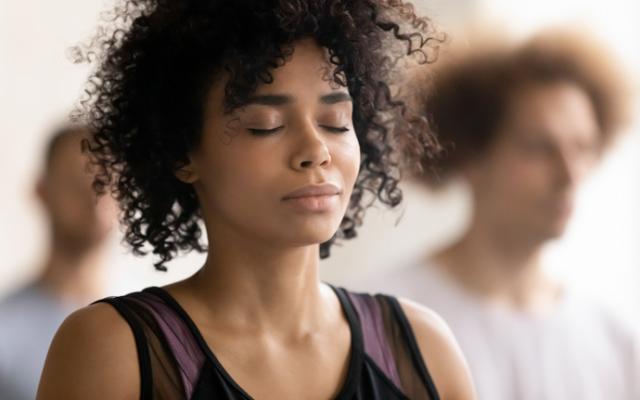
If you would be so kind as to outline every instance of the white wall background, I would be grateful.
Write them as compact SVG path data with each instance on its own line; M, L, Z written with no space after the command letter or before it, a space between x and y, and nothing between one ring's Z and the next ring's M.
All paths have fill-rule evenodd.
M49 127L63 117L79 94L88 69L83 65L72 65L65 56L66 49L91 34L99 13L109 4L98 0L0 0L0 255L0 296L35 275L45 250L46 240L41 212L31 192L38 171L41 153ZM608 158L586 186L573 222L566 237L550 249L548 257L552 271L604 300L632 319L640 313L640 124L637 120L626 138ZM358 239L335 250L331 259L322 263L324 278L338 283L352 280L363 275L404 265L450 241L463 230L468 216L467 199L464 189L456 187L438 196L408 185L406 192L406 201L399 211L371 210ZM605 3L595 0L540 0L533 2L506 0L422 0L417 5L445 28L463 26L478 17L491 18L521 37L542 26L578 22L591 26L608 42L631 70L640 71L640 1L610 0ZM150 260L134 258L115 243L111 255L110 285L115 294L153 284L161 284L191 274L202 262L202 256L192 255L173 261L170 274L154 273Z

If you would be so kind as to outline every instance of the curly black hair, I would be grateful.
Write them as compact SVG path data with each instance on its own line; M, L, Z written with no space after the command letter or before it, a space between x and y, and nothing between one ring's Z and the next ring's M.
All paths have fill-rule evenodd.
M321 258L328 258L331 245L339 238L353 238L368 206L376 199L392 208L401 202L402 194L398 186L401 167L405 160L418 160L438 151L437 142L429 132L425 118L411 116L394 83L403 59L422 64L433 61L443 37L428 19L417 17L412 4L397 0L121 0L110 14L103 16L104 22L91 42L75 48L77 61L96 62L97 67L90 77L74 116L92 128L93 134L84 146L98 171L94 187L100 194L110 189L120 204L122 222L126 229L125 240L137 255L146 254L149 245L158 259L154 266L160 270L181 251L207 251L202 241L201 214L194 188L176 178L175 171L188 163L188 153L199 145L202 130L204 99L217 75L228 73L224 101L225 111L230 112L243 105L258 86L273 81L271 71L286 62L297 39L311 38L328 50L330 62L336 67L330 79L348 89L353 99L353 124L362 152L361 166L348 209L337 233L321 246Z

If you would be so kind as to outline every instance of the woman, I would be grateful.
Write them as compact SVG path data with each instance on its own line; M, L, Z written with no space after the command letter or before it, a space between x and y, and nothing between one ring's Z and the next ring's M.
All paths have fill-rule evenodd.
M402 141L424 149L423 126L403 122L404 105L390 95L389 76L397 62L392 41L405 53L426 55L427 22L415 16L411 7L400 2L356 1L211 1L128 1L118 8L110 31L103 29L93 45L106 51L88 89L89 97L83 104L97 133L87 145L99 170L96 188L113 187L121 206L127 241L138 254L148 245L159 259L155 266L160 269L180 250L206 250L200 242L202 221L208 240L206 264L193 276L175 284L102 301L73 314L64 322L52 344L39 389L38 399L245 399L250 398L299 399L470 399L473 393L464 362L446 326L432 313L410 302L350 293L319 282L318 265L336 239L353 237L370 193L389 206L400 203L393 144ZM412 26L416 33L404 34L400 25Z

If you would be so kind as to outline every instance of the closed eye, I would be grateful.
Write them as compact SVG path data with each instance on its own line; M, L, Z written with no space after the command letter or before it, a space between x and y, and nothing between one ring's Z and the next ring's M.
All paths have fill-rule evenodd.
M264 136L268 135L273 134L282 129L283 127L284 126L281 126L270 129L269 129L247 128L249 132L250 132L254 135L259 136Z
M320 125L320 127L330 132L339 133L349 132L349 128L345 126L346 127L336 127L324 125Z

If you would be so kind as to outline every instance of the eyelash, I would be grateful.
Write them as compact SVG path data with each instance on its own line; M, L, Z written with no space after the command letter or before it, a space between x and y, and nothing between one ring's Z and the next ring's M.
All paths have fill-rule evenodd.
M283 125L272 129L267 129L247 128L253 135L260 136L267 136L273 134L277 132L283 128ZM320 125L321 128L325 129L330 132L335 133L344 133L349 131L349 127L331 127L333 126Z
M319 126L331 132L336 133L344 133L349 131L349 128L345 126L346 127L334 127L322 125Z
M267 136L275 133L284 127L280 126L272 129L264 129L248 128L248 129L253 135L260 136Z

